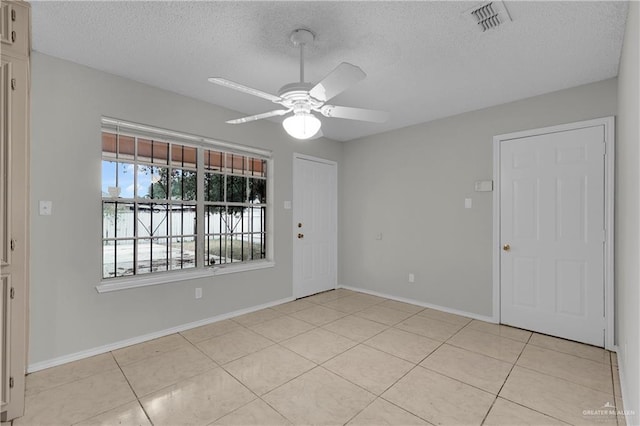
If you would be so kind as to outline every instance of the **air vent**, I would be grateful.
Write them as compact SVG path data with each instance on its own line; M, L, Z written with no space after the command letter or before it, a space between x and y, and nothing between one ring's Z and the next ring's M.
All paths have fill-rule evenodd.
M503 2L501 1L491 1L482 3L465 12L473 21L478 29L484 32L505 24L511 22L511 19L507 10Z

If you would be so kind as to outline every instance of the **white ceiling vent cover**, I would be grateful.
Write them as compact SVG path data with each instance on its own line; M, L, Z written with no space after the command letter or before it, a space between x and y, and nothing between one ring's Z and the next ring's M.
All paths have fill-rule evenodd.
M484 2L466 11L465 14L469 16L480 30L484 32L488 30L493 29L501 25L511 22L510 16L503 2L501 1L492 1L488 2Z

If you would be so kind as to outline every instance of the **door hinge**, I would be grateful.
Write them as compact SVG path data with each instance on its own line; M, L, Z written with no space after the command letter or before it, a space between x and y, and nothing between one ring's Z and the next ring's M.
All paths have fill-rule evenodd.
M11 251L15 251L16 244L16 240L15 239L11 239L10 242L10 247Z
M16 80L17 79L13 78L11 80L11 88L12 90L16 90Z
M13 9L11 11L11 20L15 22L16 20L16 11L17 10Z
M12 43L15 43L16 39L16 33L17 32L13 31L11 33L11 39Z
M14 387L14 379L15 378L11 377L9 379L9 387L12 388Z
M10 290L10 299L14 299L15 297L15 288L12 287Z

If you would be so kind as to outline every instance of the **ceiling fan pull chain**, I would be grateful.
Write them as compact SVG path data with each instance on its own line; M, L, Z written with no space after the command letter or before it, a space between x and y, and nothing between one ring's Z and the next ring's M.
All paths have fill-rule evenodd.
M304 81L304 51L305 43L300 43L300 82L303 83Z

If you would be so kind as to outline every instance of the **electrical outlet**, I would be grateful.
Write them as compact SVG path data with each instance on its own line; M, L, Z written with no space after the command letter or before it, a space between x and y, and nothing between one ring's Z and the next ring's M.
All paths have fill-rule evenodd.
M410 283L414 283L415 281L415 275L413 273L409 273L408 282Z
M52 201L39 201L39 215L44 216L48 216L52 214Z
M202 288L196 288L195 291L195 298L198 299L202 298Z

